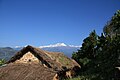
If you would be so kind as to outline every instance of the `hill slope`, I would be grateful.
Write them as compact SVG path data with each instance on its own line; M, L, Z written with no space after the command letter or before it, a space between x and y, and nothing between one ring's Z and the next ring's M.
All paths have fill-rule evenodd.
M4 48L0 48L0 59L4 59L7 60L11 58L17 51L17 50L12 49L14 48L8 47L2 47Z

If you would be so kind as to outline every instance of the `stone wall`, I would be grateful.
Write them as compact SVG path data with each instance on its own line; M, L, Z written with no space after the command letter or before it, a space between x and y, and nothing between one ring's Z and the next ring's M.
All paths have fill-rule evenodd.
M20 59L15 61L15 63L40 63L40 62L37 57L34 56L31 52L27 52L27 53L23 55Z

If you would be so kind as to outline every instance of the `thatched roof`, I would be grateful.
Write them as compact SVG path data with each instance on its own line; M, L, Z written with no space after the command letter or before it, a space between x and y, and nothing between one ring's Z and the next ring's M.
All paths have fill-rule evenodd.
M74 68L76 66L80 67L80 65L78 63L71 59L67 57L62 53L58 52L50 52L42 50L39 48L34 47L27 45L29 46L25 47L14 55L7 63L7 64L10 63L11 63L19 59L26 53L29 51L40 60L44 62L49 68L52 68L57 71L63 70L64 68L69 69Z
M0 67L0 80L53 80L54 76L56 80L56 73L58 78L59 76L59 79L63 77L67 77L66 72L72 70L75 72L80 68L80 65L75 61L67 57L62 53L58 52L50 52L42 50L39 48L33 47L28 45L28 46L23 48L23 49L19 51L7 62L5 63L8 65ZM35 56L35 58L36 58L47 66L48 67L44 67L44 65L39 63L39 61L36 65L36 63L29 63L31 64L23 63L16 63L16 61L19 61L24 55L28 53L28 52L33 53L31 54ZM72 76L71 74L70 76Z
M15 64L11 63L6 66L0 67L0 80L53 80L53 78L56 74L56 72L49 68L46 68L39 64Z

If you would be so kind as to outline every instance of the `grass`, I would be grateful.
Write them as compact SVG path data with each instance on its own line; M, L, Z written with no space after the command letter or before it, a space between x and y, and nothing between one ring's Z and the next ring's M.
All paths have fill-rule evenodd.
M60 56L59 59L60 63L61 63L66 66L66 65L69 66L71 65L71 61L69 59L64 56Z
M62 79L65 80L93 80L87 76L76 76L76 77L68 79ZM95 78L94 80L96 80ZM97 78L97 80L98 80L98 79Z

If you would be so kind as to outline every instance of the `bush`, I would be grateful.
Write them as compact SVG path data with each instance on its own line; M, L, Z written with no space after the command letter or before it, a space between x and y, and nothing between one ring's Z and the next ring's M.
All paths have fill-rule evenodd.
M2 58L0 61L0 66L2 66L5 62L4 58L3 60Z

